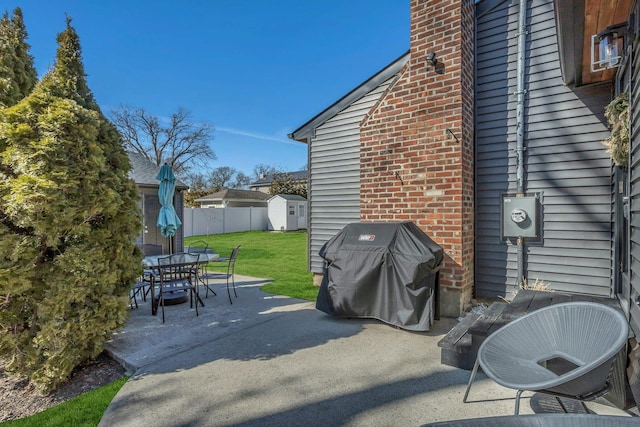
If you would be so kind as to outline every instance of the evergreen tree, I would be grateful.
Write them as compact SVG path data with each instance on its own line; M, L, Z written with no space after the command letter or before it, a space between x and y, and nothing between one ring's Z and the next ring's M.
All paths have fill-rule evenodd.
M14 10L10 20L7 11L0 20L0 107L6 107L14 105L30 93L37 81L37 74L34 65L33 57L29 54L30 45L26 42L28 35L24 23L21 9L19 7Z
M58 47L55 64L27 97L14 106L0 110L0 180L0 329L0 356L8 360L9 371L28 375L44 391L55 387L69 375L75 366L98 355L114 330L126 321L129 285L139 275L141 255L133 242L141 227L137 190L128 176L130 165L117 130L101 113L86 83L78 36L67 18L67 28L57 37Z
M276 173L272 175L273 179L269 191L270 195L284 194L297 195L307 198L307 185L306 181L297 179L290 173Z

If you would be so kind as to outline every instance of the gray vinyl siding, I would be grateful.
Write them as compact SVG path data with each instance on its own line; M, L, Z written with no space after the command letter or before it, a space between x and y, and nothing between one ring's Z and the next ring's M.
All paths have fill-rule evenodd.
M541 192L543 203L542 243L526 245L525 274L530 284L538 278L555 290L606 296L611 296L612 257L611 162L601 142L608 134L603 117L603 109L611 98L611 86L603 85L573 90L563 84L560 69L553 4L553 0L534 0L528 2L527 31L525 133L525 192ZM476 209L475 274L476 296L493 297L512 294L517 283L517 259L515 242L500 242L500 193L516 191L516 95L517 27L519 0L486 2L478 4L476 79Z
M358 99L316 128L315 133L309 144L310 174L309 181L310 219L309 236L310 258L310 271L314 273L323 273L324 260L318 255L321 246L349 223L360 222L360 123L395 77L385 81Z
M631 70L631 88L630 99L631 123L630 127L631 137L629 171L629 209L630 213L629 236L629 278L630 286L629 295L623 295L630 300L629 308L630 324L637 336L640 336L640 213L640 53L640 43L636 36L633 47ZM635 12L640 14L640 6L636 5Z

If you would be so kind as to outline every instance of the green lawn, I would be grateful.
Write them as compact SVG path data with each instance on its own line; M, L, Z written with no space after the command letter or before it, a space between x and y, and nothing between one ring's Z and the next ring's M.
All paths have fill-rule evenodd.
M318 288L313 285L312 274L307 271L307 232L277 233L261 231L243 232L211 235L207 236L194 236L185 238L185 246L201 246L198 242L205 242L218 253L224 256L229 256L233 248L238 245L242 245L237 258L235 272L240 275L273 279L273 282L262 287L262 291L313 301L317 298ZM213 266L209 270L216 271Z

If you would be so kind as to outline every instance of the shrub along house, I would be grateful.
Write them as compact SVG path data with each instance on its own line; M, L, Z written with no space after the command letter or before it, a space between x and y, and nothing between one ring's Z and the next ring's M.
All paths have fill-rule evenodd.
M358 221L413 221L446 250L440 277L441 314L457 317L472 297L512 296L522 282L541 280L552 290L618 299L636 335L640 332L640 220L640 154L638 65L631 60L639 50L640 14L635 0L601 1L577 0L411 0L411 51L290 134L290 138L309 144L309 222L310 270L318 276L324 272L317 250L345 224ZM616 95L631 89L631 146L628 167L615 165L602 142L610 135L603 111ZM599 40L612 40L618 35L617 59L600 58ZM380 80L362 89L378 75ZM595 69L590 63L595 49Z

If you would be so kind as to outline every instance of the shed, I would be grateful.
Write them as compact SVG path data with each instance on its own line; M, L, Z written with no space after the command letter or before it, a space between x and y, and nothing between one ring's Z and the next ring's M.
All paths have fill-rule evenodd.
M293 231L307 228L307 201L303 196L295 195L280 194L272 197L268 200L268 230Z
M162 236L159 229L156 225L160 208L160 204L158 196L158 190L160 182L156 179L160 166L156 165L139 153L127 152L131 165L131 170L129 173L129 177L134 180L140 198L139 202L143 215L143 229L140 235L136 240L136 244L140 245L145 244L162 244L166 254L171 246L175 251L182 251L183 247L183 227L179 228L175 236L172 237L171 245L166 237ZM174 205L179 218L184 222L183 213L183 191L189 187L178 179L176 182L174 198Z

